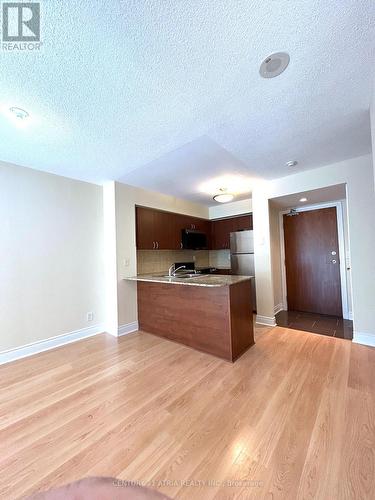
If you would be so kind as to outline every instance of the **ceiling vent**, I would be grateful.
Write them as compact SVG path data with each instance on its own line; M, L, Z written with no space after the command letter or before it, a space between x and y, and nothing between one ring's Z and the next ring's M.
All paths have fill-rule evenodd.
M285 71L289 63L290 59L289 55L284 52L278 52L270 55L263 61L260 67L259 74L264 78L273 78L278 76Z

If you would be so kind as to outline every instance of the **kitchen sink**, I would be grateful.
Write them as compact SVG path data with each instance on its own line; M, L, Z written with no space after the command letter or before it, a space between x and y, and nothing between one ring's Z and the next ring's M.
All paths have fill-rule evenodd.
M203 277L207 276L207 274L189 273L182 273L174 276L164 275L163 277L167 278L176 279L183 279L196 278Z

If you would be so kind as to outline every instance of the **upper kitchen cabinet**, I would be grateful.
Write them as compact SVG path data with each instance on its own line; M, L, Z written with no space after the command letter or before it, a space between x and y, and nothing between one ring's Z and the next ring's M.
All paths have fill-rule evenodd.
M174 219L174 214L166 212L156 210L154 217L154 236L156 245L156 249L161 250L166 250L172 248L173 237Z
M154 227L155 223L155 211L151 209L142 207L136 207L136 240L138 249L155 249Z
M145 207L136 207L137 249L164 250L173 250L182 249L182 231L188 229L202 232L206 234L208 240L209 248L217 250L226 249L230 248L230 232L252 229L252 214L247 215L223 219L209 221L204 219L176 213L167 212Z
M137 249L171 249L172 247L173 215L169 213L143 207L136 207L136 229Z
M252 214L248 214L248 215L239 216L234 219L235 223L236 231L251 230L253 229L253 219Z
M231 219L222 219L220 220L215 220L211 221L211 249L220 250L229 248L229 235L231 231Z
M209 241L210 233L210 223L208 220L202 219L180 214L174 214L175 218L175 228L174 235L175 243L173 248L181 249L183 248L182 241L182 231L188 229L202 232L206 234Z
M230 248L230 233L233 232L253 229L252 218L251 214L247 215L223 219L213 220L211 222L211 249L217 250L228 249Z
M185 215L162 211L144 207L136 207L137 249L165 250L171 250L182 249L182 230L187 229L205 232L209 237L210 221Z

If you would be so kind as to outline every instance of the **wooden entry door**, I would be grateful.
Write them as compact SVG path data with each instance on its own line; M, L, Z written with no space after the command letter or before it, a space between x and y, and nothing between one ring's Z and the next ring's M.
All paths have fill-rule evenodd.
M342 316L342 310L339 251L338 242L337 216L335 207L300 212L294 216L283 215L285 247L285 257L288 309L329 315Z

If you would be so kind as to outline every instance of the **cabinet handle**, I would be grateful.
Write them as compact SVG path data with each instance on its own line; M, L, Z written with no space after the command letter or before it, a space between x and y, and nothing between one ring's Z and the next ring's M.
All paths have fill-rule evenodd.
M156 242L156 246L157 244L156 248L159 249L159 244L160 243Z
M155 242L153 242L153 249L155 249Z
M182 250L183 246L183 243L181 241L180 243L180 247Z

